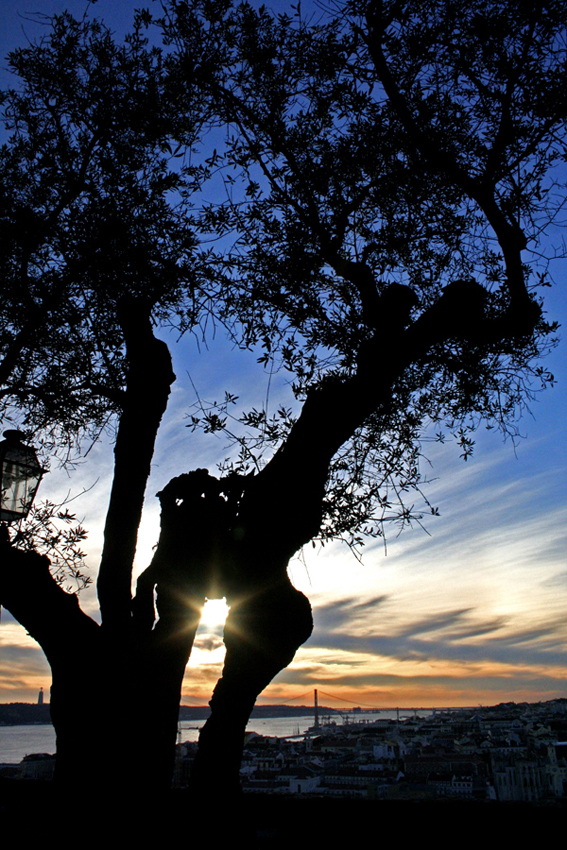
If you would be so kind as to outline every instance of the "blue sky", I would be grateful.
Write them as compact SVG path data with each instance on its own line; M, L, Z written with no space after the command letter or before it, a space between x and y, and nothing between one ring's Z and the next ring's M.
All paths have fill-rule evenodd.
M427 533L417 526L397 537L393 528L385 548L382 540L366 546L359 561L341 545L307 551L290 564L293 583L308 595L314 607L315 631L290 668L282 673L266 692L261 701L286 701L317 688L338 698L326 703L389 706L461 705L567 697L567 630L565 611L567 596L567 375L564 340L546 361L558 384L538 398L521 424L522 437L515 446L494 432L479 431L474 456L464 464L455 445L424 445L423 467L432 481L425 493L441 514L426 521ZM158 505L154 495L172 476L199 466L213 468L227 453L226 439L190 433L185 418L195 400L193 383L205 399L219 398L226 389L239 395L243 408L264 403L269 379L257 364L255 355L236 351L219 334L205 350L189 339L171 344L177 381L158 441L138 548L137 569L147 566L159 527ZM89 560L94 571L102 541L102 526L110 485L112 446L106 441L95 447L71 477L56 468L42 483L41 496L55 499L94 486L73 504L89 531ZM40 686L49 687L49 668L33 642L3 609L0 627L0 702L35 699ZM201 631L185 678L184 702L206 702L222 663L221 626L212 619ZM77 15L86 7L82 2L2 1L1 54L38 32L30 13L50 14L67 7ZM560 258L551 265L555 286L548 295L549 318L567 324L567 267ZM93 11L119 31L130 23L131 10L142 3L98 1ZM270 408L292 397L284 375L277 374L269 385ZM84 595L83 605L94 612L96 601L93 591Z

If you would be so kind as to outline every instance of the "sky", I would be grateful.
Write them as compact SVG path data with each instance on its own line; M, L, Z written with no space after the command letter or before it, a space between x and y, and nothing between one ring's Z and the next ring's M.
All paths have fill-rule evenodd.
M276 678L258 701L306 704L317 687L321 702L330 706L413 707L472 705L567 698L567 475L567 374L564 338L544 364L555 374L557 385L540 396L521 424L522 438L514 445L494 432L479 431L473 456L463 463L456 445L424 445L423 470L431 481L424 492L440 513L398 536L394 527L386 540L365 545L359 560L342 544L307 550L290 563L291 580L312 600L315 627L312 637L298 652L291 666ZM140 533L135 569L140 573L149 562L160 529L157 493L172 476L202 466L212 470L227 454L226 438L196 434L186 427L196 388L203 399L220 398L226 389L238 395L243 410L269 399L270 410L292 398L285 374L274 375L269 383L253 353L235 352L219 333L206 348L189 339L170 341L177 379L157 444ZM75 498L72 506L87 527L89 564L95 575L111 481L112 446L108 440L94 446L72 475L55 467L42 483L39 499L62 500L68 493ZM0 625L0 702L35 701L40 687L50 688L50 670L39 648L3 608ZM209 605L184 679L183 703L206 704L222 668L222 602ZM68 7L78 17L87 6L79 1L1 0L0 55L39 33L33 13L50 14ZM558 258L551 267L555 283L546 305L549 317L567 325L567 264ZM127 27L138 1L99 0L93 11L119 32ZM89 590L80 597L83 608L96 617L96 594ZM0 65L2 87L10 84ZM274 5L280 12L287 4L280 2Z

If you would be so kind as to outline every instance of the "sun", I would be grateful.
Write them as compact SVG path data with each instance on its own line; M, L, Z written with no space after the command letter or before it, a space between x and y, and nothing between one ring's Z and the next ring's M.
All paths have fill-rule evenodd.
M229 611L229 607L226 602L226 597L221 599L216 599L206 600L201 619L201 626L214 627L224 624Z

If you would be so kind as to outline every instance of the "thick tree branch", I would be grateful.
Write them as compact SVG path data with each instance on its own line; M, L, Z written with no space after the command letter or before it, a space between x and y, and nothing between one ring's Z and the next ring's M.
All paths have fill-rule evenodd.
M357 373L349 378L331 378L309 391L301 412L285 442L264 469L247 484L239 512L239 519L247 536L253 528L258 551L270 549L272 540L285 541L281 548L281 562L284 570L290 557L319 532L325 487L332 457L371 416L378 412L387 417L392 401L392 388L410 365L427 359L432 348L451 339L485 343L502 340L518 331L520 325L515 321L505 325L503 320L487 320L484 315L486 292L474 281L459 281L447 287L438 302L407 327L409 311L413 302L410 288L397 285L383 295L383 330L361 346L357 360ZM537 316L521 313L524 331L532 330ZM383 360L384 348L394 348L399 353L387 363ZM259 560L258 572L264 567Z
M115 470L104 534L104 543L97 586L104 626L125 627L131 616L131 576L145 492L158 429L167 405L171 385L175 379L167 345L154 337L150 317L150 306L131 300L122 304L120 320L124 333L128 363L128 376L123 410L120 420L115 448Z
M69 656L70 647L82 647L81 651L86 652L91 642L98 637L99 625L81 610L76 594L67 594L50 573L50 562L48 558L32 551L23 551L11 548L4 528L0 545L0 602L42 647L52 667Z

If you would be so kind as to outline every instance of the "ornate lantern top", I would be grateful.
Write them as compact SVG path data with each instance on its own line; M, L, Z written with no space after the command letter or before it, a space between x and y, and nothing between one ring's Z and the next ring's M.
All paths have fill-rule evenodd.
M25 518L28 514L44 471L38 461L35 450L30 446L24 444L25 435L16 430L6 430L3 435L6 439L0 443L1 485L1 502L0 521L9 522Z

